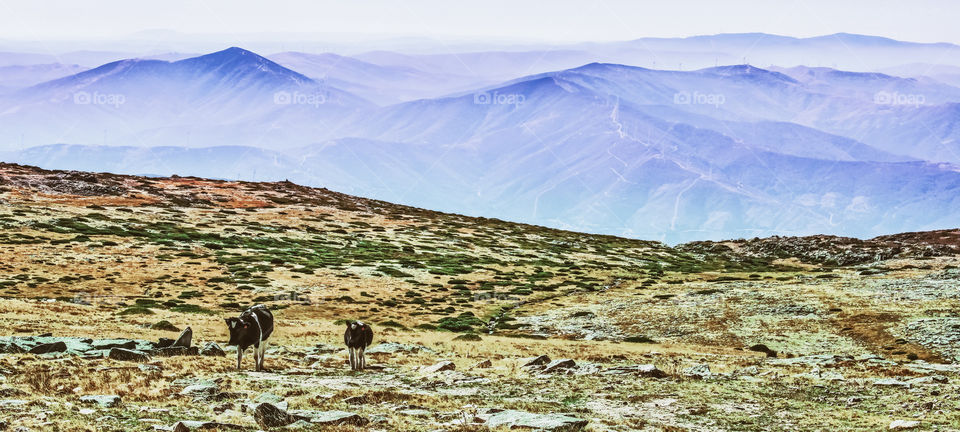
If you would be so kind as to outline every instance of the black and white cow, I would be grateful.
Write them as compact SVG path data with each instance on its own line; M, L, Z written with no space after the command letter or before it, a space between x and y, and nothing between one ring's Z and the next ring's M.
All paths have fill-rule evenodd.
M373 332L371 326L359 321L348 321L346 330L344 334L344 341L348 348L350 365L352 370L362 370L366 367L364 353L365 348L371 344L373 339Z
M242 313L237 317L225 318L230 334L228 345L237 345L237 369L241 369L242 352L248 347L253 346L256 371L263 371L264 354L267 347L267 340L274 330L274 321L272 313L263 305L255 305Z

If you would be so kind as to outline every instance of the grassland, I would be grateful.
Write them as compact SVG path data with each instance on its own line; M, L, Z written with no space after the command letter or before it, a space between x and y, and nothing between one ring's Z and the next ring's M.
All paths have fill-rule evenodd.
M590 421L585 430L878 430L897 420L917 421L916 429L960 429L956 391L960 297L956 231L908 234L865 241L832 237L759 239L669 246L656 242L578 233L411 208L287 183L226 182L191 178L151 178L49 171L0 163L0 336L52 335L153 340L177 335L157 323L192 328L198 343L227 341L223 319L259 302L272 308L279 322L267 360L268 373L236 372L232 358L192 356L151 359L150 367L107 359L72 355L0 354L0 419L9 426L45 430L148 430L184 420L216 421L257 429L246 405L269 392L296 409L351 411L372 421L365 428L383 430L488 430L482 419L490 410L513 409L537 413L565 413ZM338 344L345 319L362 319L374 325L377 343L394 342L429 349L370 354L376 370L350 373ZM576 366L551 373L521 365L535 355L574 359ZM219 401L179 394L189 381L217 383ZM121 395L122 407L85 407L81 395ZM618 373L621 368L650 363L664 373L660 378ZM446 359L457 369L433 374L422 368ZM23 404L4 405L2 400L22 400ZM352 425L322 430L352 430ZM486 359L490 367L473 367Z

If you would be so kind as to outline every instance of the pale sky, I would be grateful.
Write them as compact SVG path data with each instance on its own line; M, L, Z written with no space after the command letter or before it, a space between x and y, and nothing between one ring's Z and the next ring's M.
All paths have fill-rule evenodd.
M615 0L576 1L568 0L350 0L332 1L252 0L177 0L155 1L107 0L0 0L0 38L13 40L114 39L140 31L162 29L185 33L245 34L250 33L344 33L383 36L423 36L437 39L471 37L477 39L556 42L626 40L649 36L668 37L723 33L760 32L803 37L845 32L884 36L907 41L960 43L960 3L944 0L891 1L887 0L691 0L641 1Z

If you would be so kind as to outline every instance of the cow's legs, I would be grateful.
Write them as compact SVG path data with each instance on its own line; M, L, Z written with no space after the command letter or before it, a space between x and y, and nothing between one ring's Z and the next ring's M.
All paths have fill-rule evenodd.
M260 347L259 361L258 366L258 370L261 371L263 370L265 352L267 348L267 341L262 341Z
M352 347L348 347L349 355L349 359L351 370L356 370L356 358L355 349Z
M360 347L359 349L358 347L359 357L359 370L364 370L366 366L365 360L365 356L364 352L365 348L364 347Z
M237 349L237 369L239 370L241 369L241 365L242 355L243 350L238 346Z

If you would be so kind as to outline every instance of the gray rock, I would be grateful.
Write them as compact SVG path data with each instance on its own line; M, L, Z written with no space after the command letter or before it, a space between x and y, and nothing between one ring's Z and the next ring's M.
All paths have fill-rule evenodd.
M895 420L891 422L888 428L890 430L908 430L917 428L921 425L919 421L907 420Z
M43 343L35 346L29 350L29 353L35 354L39 354L58 353L67 351L67 347L66 343L62 341L57 341L59 342Z
M121 348L112 348L107 356L111 359L122 361L146 362L150 360L150 356L145 352Z
M551 360L548 356L544 355L539 356L530 358L526 358L522 360L522 367L526 367L539 366L545 365L551 362Z
M188 326L183 331L172 345L174 347L179 347L190 348L192 343L192 337L193 335L192 328Z
M89 395L80 397L80 402L84 404L95 404L105 408L110 408L120 406L122 402L120 396L114 395Z
M270 403L265 403L258 404L254 411L254 419L259 426L266 429L270 428L287 426L299 420L309 421L310 417L293 415L281 409Z
M683 373L685 376L695 378L705 378L711 376L711 371L709 365L705 364L697 364L683 370Z
M424 372L429 373L435 373L443 371L451 371L457 369L454 363L450 361L442 361L433 365L424 368Z
M486 426L490 428L505 427L512 429L519 428L526 428L544 431L561 432L568 432L579 431L586 427L588 420L585 420L560 414L538 414L520 411L510 410L505 410L493 414L487 419Z
M571 359L558 359L554 360L547 364L543 370L544 373L552 373L577 367L575 361Z
M166 338L161 337L154 345L154 348L164 348L172 346L175 341L174 339Z
M200 355L205 356L217 356L222 357L226 355L222 348L214 342L208 342L203 348L200 352Z

